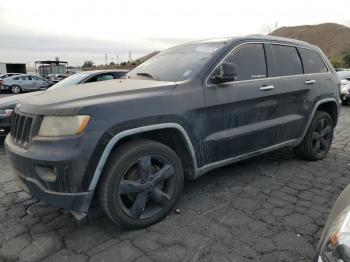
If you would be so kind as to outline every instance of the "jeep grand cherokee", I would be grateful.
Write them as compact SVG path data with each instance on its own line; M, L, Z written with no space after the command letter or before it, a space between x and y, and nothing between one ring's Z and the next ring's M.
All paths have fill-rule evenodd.
M167 49L129 72L126 79L87 84L83 87L65 88L43 93L19 104L14 111L12 129L5 142L8 154L16 172L18 184L36 198L56 206L70 210L78 216L88 212L92 199L96 195L103 210L112 221L133 228L146 227L159 221L167 215L174 206L180 195L185 178L194 179L213 169L286 146L293 146L297 155L306 160L320 160L326 157L332 143L333 133L339 113L339 82L334 69L320 49L304 42L281 38L261 36L245 37L194 42Z

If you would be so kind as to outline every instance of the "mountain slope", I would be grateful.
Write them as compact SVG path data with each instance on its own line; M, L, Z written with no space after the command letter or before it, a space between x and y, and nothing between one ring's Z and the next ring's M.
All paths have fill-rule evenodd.
M308 42L315 45L319 46L323 51L331 60L340 62L344 55L350 52L350 28L345 26L333 23L324 23L326 24L312 25L307 25L292 27L283 27L279 28L270 34L274 36L286 37L300 40Z

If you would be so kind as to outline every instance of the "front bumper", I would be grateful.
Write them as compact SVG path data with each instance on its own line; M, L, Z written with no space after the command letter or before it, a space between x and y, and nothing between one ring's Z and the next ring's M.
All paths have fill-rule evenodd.
M89 209L93 196L93 192L73 193L63 193L46 190L40 182L31 178L26 177L21 174L15 173L16 181L18 186L24 191L31 194L35 199L42 200L48 204L57 207L78 212L87 213Z
M93 191L89 191L87 185L85 188L82 182L84 178L90 155L92 153L93 143L88 148L83 146L82 140L87 139L91 139L92 134L87 134L86 137L76 137L65 139L53 139L53 141L42 141L33 139L29 148L25 149L15 144L12 140L11 135L8 135L5 140L6 151L14 169L18 185L25 191L29 192L36 199L41 200L53 206L77 212L86 213L89 209L93 195Z
M350 94L340 94L340 97L343 102L350 102Z

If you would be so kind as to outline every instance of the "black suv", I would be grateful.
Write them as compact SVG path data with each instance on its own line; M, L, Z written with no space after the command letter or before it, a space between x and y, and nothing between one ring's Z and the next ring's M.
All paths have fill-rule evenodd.
M12 129L5 142L8 154L16 172L18 184L35 197L55 206L67 209L77 216L87 214L94 195L98 197L100 205L106 214L115 222L133 228L145 227L158 222L168 214L179 198L185 178L194 179L213 169L286 146L293 146L297 155L308 160L320 160L326 156L332 143L333 132L339 113L339 81L333 68L320 49L303 42L281 38L261 36L193 42L168 49L147 61L128 73L126 79L87 84L83 87L65 88L43 93L17 105L13 117Z

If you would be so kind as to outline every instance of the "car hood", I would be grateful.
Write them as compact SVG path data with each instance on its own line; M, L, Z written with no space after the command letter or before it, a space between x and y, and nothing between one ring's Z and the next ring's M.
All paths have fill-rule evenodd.
M152 96L169 91L176 86L176 82L170 82L150 80L128 79L118 79L77 85L73 87L74 86L63 87L59 89L52 90L48 90L28 100L23 101L18 109L19 111L32 114L49 114L58 115L75 114L83 108L94 105L141 98L145 98L147 96Z
M19 101L21 101L29 97L32 97L40 94L43 92L35 92L33 93L26 93L15 95L11 95L7 97L3 98L0 99L0 109L13 109Z

